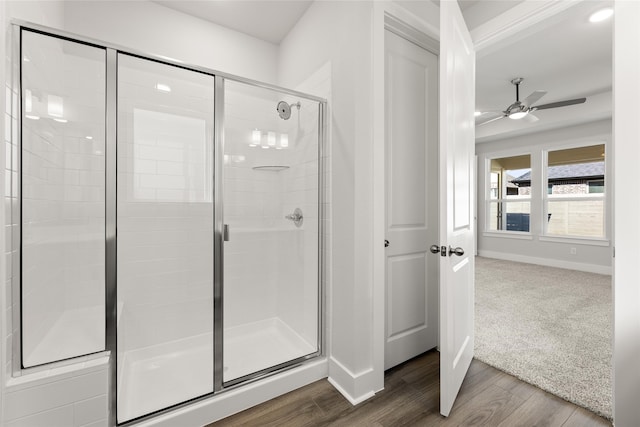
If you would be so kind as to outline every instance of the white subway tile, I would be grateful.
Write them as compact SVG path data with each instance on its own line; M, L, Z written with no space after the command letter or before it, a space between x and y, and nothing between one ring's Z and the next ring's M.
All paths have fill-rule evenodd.
M53 382L8 392L5 396L5 419L9 421L24 417L38 412L51 410L58 407L105 394L107 393L107 369L98 371ZM73 425L73 410L70 421L66 426Z
M102 395L94 398L74 403L74 426L78 427L98 422L105 422L108 415L108 402L107 395Z
M87 424L80 426L81 427L108 427L108 421L105 417L105 419L100 420Z
M5 427L68 427L73 426L73 405L68 405L59 407L19 418L7 423Z

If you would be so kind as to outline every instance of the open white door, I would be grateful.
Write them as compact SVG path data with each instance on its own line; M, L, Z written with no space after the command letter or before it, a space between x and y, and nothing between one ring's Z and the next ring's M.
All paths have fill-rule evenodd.
M440 337L440 347L441 415L448 416L472 360L474 345L474 243L473 200L475 141L474 116L475 90L475 54L472 41L457 3L453 1L440 1L440 210Z

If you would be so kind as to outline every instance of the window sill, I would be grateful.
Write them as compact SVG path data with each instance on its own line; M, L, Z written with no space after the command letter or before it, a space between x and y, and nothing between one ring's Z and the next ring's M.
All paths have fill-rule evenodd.
M487 231L482 233L484 237L506 238L511 239L529 240L533 240L533 236L528 232L501 231Z
M576 237L556 236L540 236L539 241L561 243L576 244L590 246L601 246L605 247L610 245L610 241L608 239L600 238Z

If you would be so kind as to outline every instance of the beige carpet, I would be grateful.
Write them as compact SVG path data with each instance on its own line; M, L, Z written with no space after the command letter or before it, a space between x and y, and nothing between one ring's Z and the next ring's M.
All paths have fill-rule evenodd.
M612 302L611 276L477 257L476 262L476 335L475 358L609 419L612 414L611 378Z

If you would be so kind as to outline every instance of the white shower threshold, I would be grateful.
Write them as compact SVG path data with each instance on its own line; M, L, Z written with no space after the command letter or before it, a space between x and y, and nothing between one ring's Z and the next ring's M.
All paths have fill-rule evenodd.
M213 338L211 332L166 343L125 352L119 370L118 393L118 422L124 422L209 393L213 392ZM223 381L229 381L314 352L316 348L309 344L286 324L277 317L226 329L224 336L224 366Z

